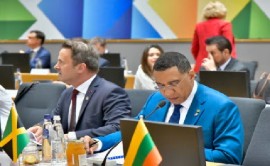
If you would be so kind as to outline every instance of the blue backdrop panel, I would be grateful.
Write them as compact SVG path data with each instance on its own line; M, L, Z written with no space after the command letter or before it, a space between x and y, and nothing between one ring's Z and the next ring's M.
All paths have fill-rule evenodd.
M131 22L132 4L132 0L94 0L88 1L90 0L85 0L84 3L83 27L83 38L91 38L97 36L108 38L131 38Z

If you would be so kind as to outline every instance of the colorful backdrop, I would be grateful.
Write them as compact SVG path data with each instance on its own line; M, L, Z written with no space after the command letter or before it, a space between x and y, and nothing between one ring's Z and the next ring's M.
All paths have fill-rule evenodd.
M196 22L201 21L201 15L202 9L210 0L0 0L0 40L11 39L25 39L29 31L33 29L38 29L44 32L48 39L61 39L78 37L89 38L96 36L115 39L154 39L159 39L192 38L194 29ZM233 23L233 29L236 38L243 39L249 39L254 38L258 39L265 38L270 38L270 0L239 0L235 1L229 0L220 0L227 6L228 10L227 20Z

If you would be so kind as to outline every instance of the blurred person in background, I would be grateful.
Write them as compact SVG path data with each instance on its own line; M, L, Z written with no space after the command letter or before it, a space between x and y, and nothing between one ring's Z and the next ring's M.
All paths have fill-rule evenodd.
M102 67L109 66L110 62L104 58L102 58L102 55L108 53L108 49L106 48L107 42L106 44L106 39L98 37L95 37L91 39L89 43L90 45L94 47L99 54L99 67Z
M195 72L199 72L203 59L206 58L208 54L206 50L205 40L210 37L214 36L221 35L227 38L230 42L232 46L232 51L231 53L232 57L236 58L235 44L234 37L232 29L232 25L231 23L224 20L226 16L227 12L227 10L225 6L221 2L217 1L213 2L209 2L204 8L203 11L203 15L204 21L201 22L196 24L191 50L193 56L195 60L195 65L194 70Z
M158 45L150 45L144 49L141 59L141 63L139 66L135 76L134 89L144 89L155 90L156 86L156 84L152 77L153 73L153 67L156 61L163 52L164 52L162 48Z
M42 32L38 30L32 30L28 35L26 45L30 48L24 52L27 53L29 53L31 57L30 64L31 68L50 68L51 66L51 54L47 49L43 47L43 45L45 41L45 34Z

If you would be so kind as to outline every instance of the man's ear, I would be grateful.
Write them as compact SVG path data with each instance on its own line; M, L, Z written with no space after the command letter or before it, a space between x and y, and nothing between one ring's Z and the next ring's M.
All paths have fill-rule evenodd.
M87 67L85 63L80 63L78 66L78 71L81 72L82 72L87 69Z
M228 50L227 48L223 50L223 54L228 55L230 55L229 48Z
M195 79L196 74L194 70L192 69L191 69L188 74L189 74L189 75L191 79Z

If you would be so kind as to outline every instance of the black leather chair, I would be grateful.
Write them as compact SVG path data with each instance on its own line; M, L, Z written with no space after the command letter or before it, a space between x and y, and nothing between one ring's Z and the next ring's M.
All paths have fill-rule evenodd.
M0 80L0 84L6 89L14 89L15 87L15 83L14 79L15 81L14 72L14 66L12 65L0 65L0 74L1 72Z
M28 128L42 121L44 116L44 114L51 114L52 110L56 107L57 103L58 100L61 94L66 88L66 86L62 84L52 83L25 83L20 86L18 93L15 99L15 103L19 117L26 128Z
M243 163L244 166L269 166L270 164L270 125L269 121L270 117L270 107L267 107L262 111L252 137L250 144L247 149L246 156Z
M131 89L126 89L126 91L131 101L131 117L134 117L138 115L138 114L142 109L148 97L154 92L156 91L152 90L147 90Z
M235 97L231 97L232 101L238 106L242 120L244 128L245 135L244 150L244 156L250 143L251 138L253 134L254 130L260 115L265 106L266 105L264 101L260 99L246 98Z
M103 67L99 68L99 70L98 75L103 78L109 81L114 83L123 88L125 87L125 81L124 72L124 68L120 67Z

